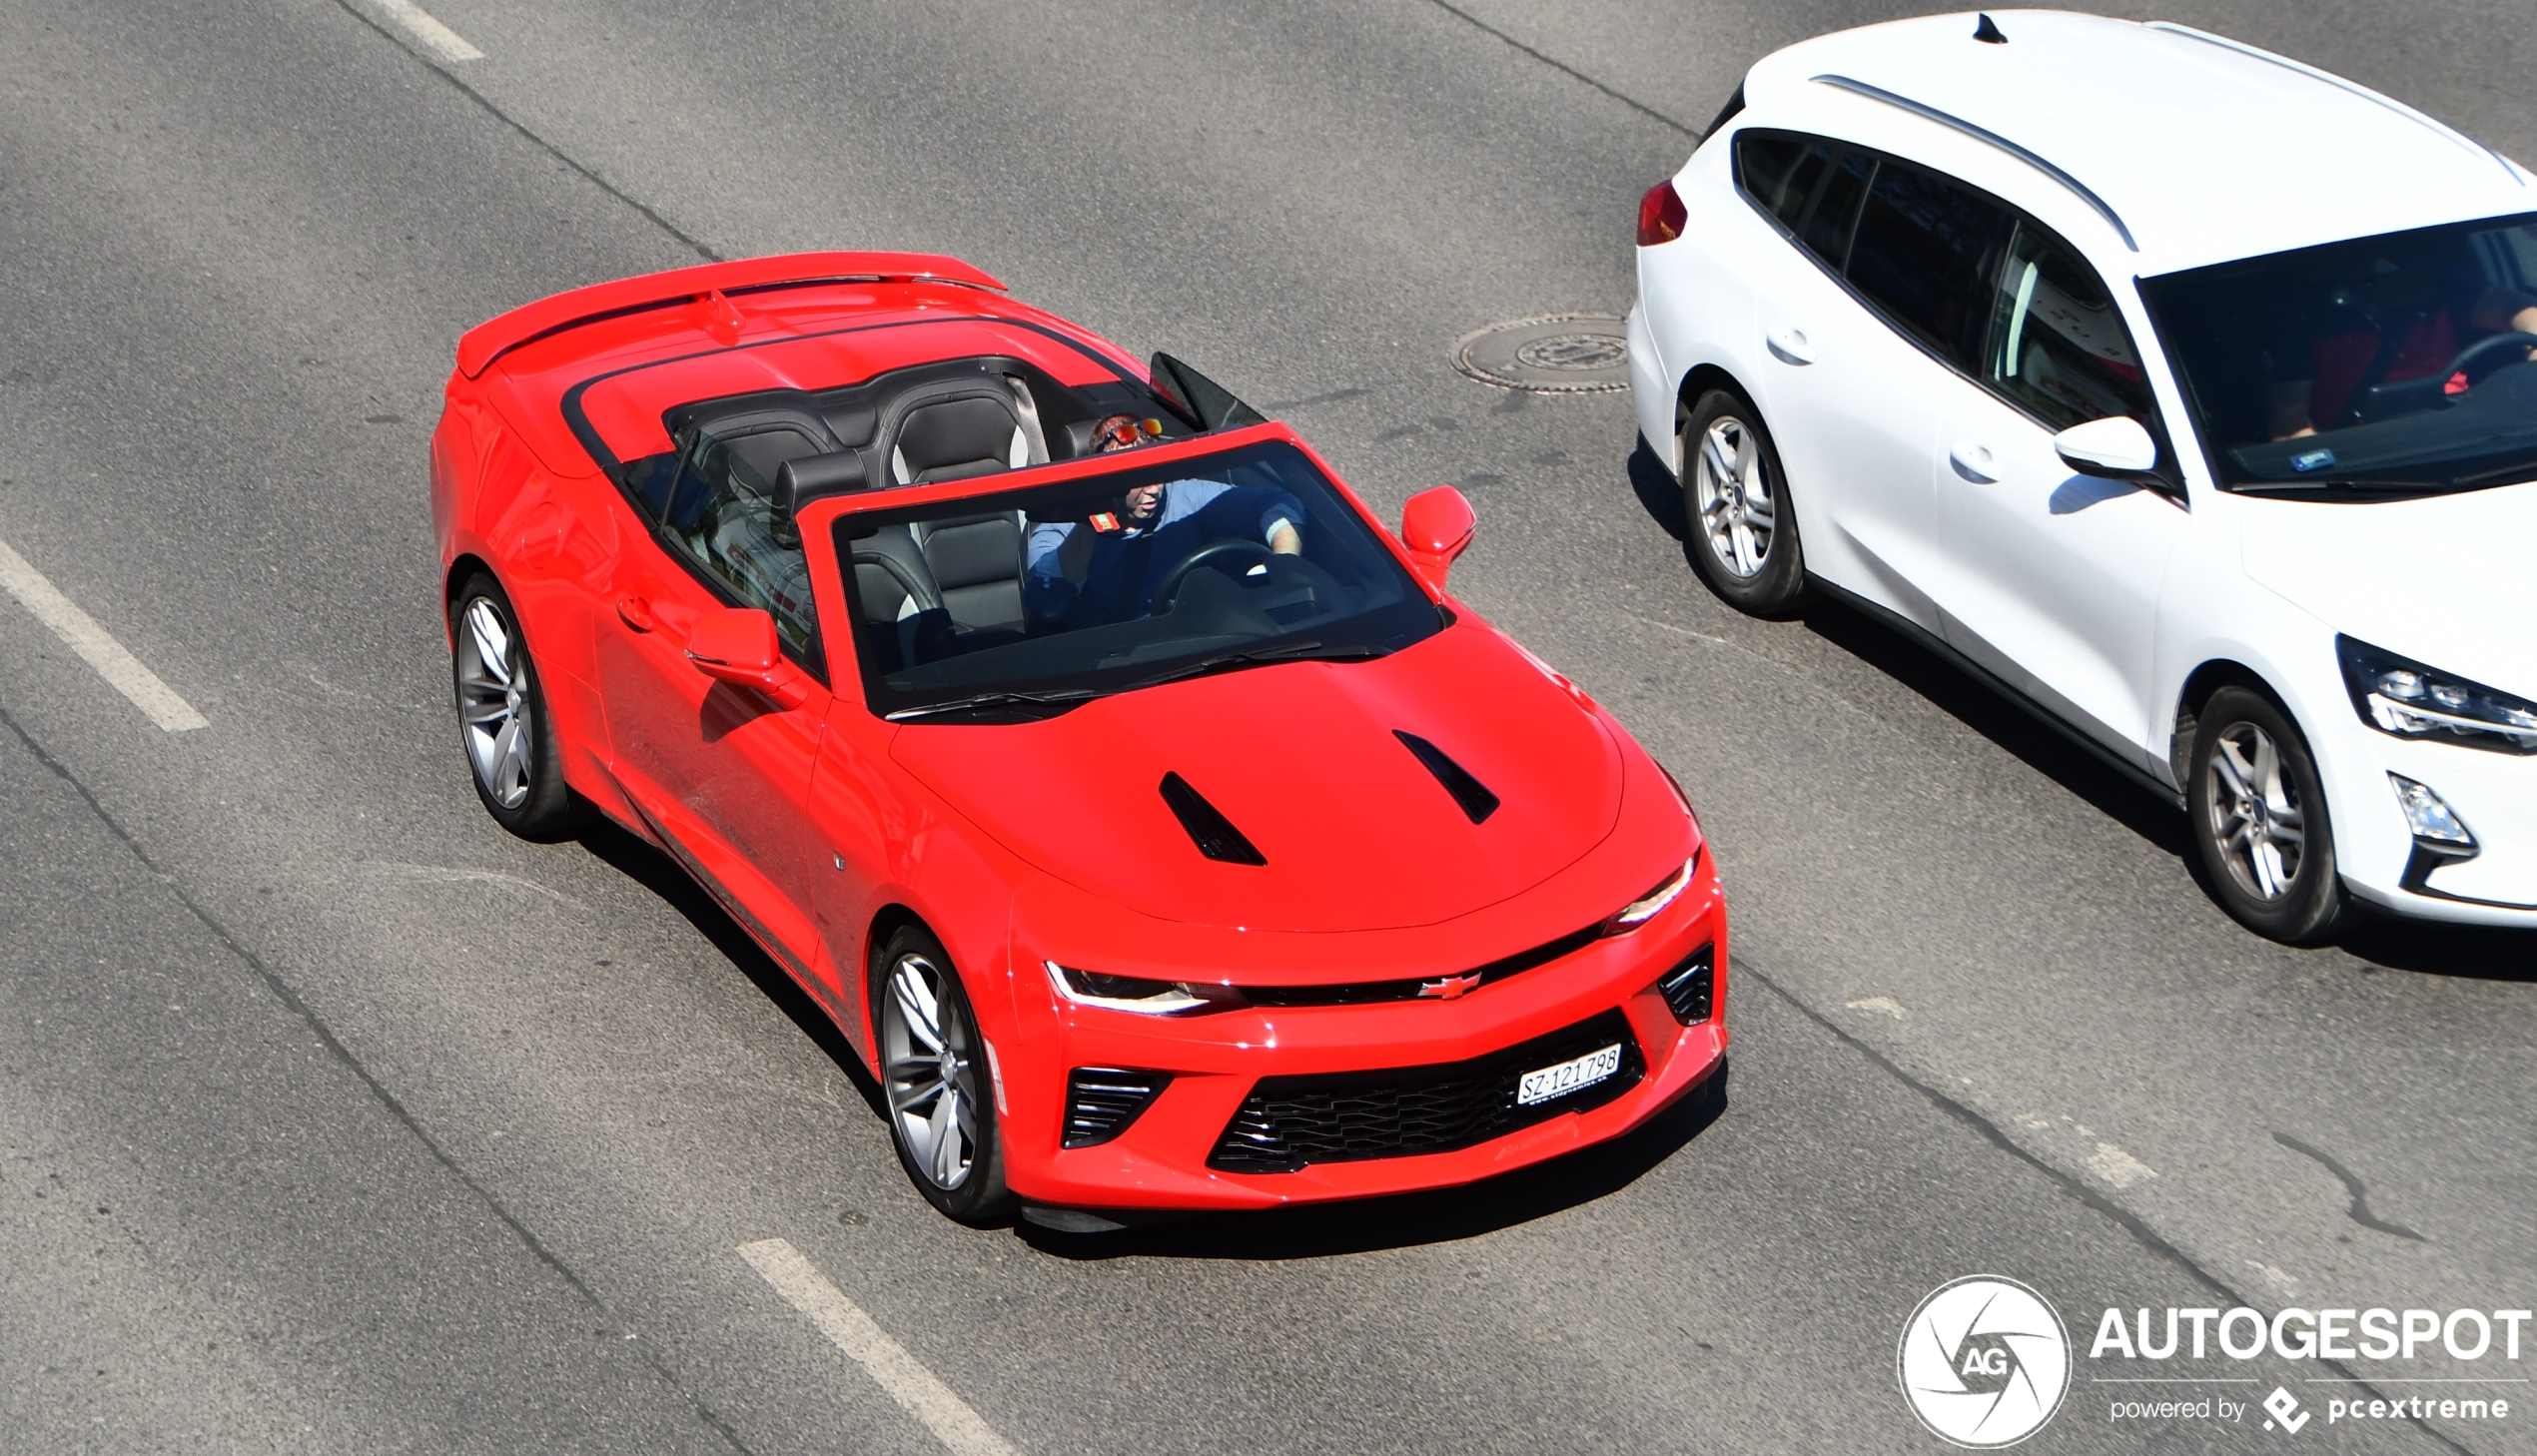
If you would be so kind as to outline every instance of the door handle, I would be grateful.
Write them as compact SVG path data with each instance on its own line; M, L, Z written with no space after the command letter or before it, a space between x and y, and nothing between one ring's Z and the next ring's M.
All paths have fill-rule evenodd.
M1772 354L1786 364L1797 365L1811 364L1815 360L1814 350L1803 331L1792 327L1783 327L1770 332L1766 338L1766 344Z
M659 629L660 622L646 599L640 596L627 596L616 603L616 611L622 621L630 628L638 632L648 633Z
M1994 483L1998 477L1992 451L1986 446L1970 442L1959 442L1952 447L1949 458L1956 471L1966 479L1979 483Z

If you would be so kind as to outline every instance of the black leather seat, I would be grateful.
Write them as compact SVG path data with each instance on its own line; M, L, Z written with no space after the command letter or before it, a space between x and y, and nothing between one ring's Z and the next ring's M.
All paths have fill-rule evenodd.
M881 426L879 448L892 483L903 485L961 479L1047 461L1046 445L1039 434L1036 413L1022 389L999 375L939 381L914 387L891 402Z
M1024 625L1022 588L1025 521L1019 512L1005 511L944 521L919 523L914 532L956 631L1020 631Z

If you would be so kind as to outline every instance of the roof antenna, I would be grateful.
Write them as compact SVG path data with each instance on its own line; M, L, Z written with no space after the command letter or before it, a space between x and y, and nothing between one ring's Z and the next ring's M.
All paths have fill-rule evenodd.
M1978 25L1973 38L1979 42L1991 44L2006 44L2009 38L2002 32L1988 13L1979 13L1978 18Z

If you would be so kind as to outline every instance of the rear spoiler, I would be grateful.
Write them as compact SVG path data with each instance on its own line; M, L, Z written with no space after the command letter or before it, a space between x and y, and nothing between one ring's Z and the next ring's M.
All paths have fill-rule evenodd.
M687 302L713 293L828 281L936 282L1004 292L1005 284L964 262L947 256L904 252L820 252L731 261L662 272L568 291L509 311L463 334L456 349L456 366L467 378L477 377L501 354L533 340L609 317Z

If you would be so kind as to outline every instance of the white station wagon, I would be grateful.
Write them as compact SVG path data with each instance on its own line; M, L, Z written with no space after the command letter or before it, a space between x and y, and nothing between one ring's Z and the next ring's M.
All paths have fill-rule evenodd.
M1748 612L1783 612L1818 587L1886 619L2042 713L2184 807L2219 899L2248 928L2294 943L2332 936L2360 906L2451 921L2537 927L2537 186L2524 168L2410 107L2301 63L2183 27L2046 11L1910 19L1809 40L1760 61L1685 167L1644 199L1630 340L1634 409L1646 444L1682 482L1693 558L1717 593Z

